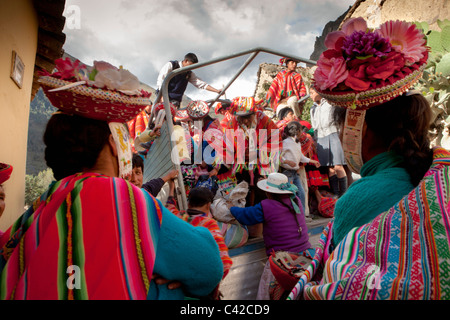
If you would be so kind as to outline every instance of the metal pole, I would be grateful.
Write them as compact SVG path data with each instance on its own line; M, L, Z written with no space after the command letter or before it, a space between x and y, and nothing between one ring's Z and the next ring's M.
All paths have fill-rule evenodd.
M242 73L246 68L255 58L259 53L259 51L257 51L252 54L241 67L236 74L222 90L218 95L210 104L211 107L220 97L220 96L224 94L224 93L231 85Z
M173 132L173 124L172 115L170 111L168 89L168 85L171 79L177 75L188 71L193 70L242 56L249 54L253 54L239 70L237 75L230 81L226 88L228 88L250 63L255 58L258 53L263 52L284 57L292 58L305 63L315 65L317 61L313 61L278 51L262 47L258 47L252 49L224 56L200 63L196 63L186 67L182 67L169 73L164 80L160 91L157 96L157 100L162 93L166 115L166 120L170 134ZM187 201L181 169L179 161L174 165L178 171L178 183L181 190L181 195L183 202L181 205L182 209L186 209ZM176 146L170 138L170 143L172 150ZM215 100L216 102L226 89L224 89Z

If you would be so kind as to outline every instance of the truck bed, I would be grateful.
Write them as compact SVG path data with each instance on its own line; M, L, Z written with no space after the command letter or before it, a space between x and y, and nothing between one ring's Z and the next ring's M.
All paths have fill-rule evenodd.
M227 276L222 282L220 286L220 290L223 295L222 300L255 300L256 298L260 278L267 260L267 256L265 252L263 237L249 239L246 245L238 248L230 249L229 254L233 262L233 264ZM321 217L317 217L312 221L307 223L311 246L316 247L320 238L322 231L331 219Z

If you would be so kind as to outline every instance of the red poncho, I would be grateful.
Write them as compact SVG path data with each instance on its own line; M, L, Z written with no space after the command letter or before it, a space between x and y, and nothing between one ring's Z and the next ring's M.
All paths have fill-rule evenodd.
M278 73L274 79L266 95L266 101L275 112L278 105L281 100L290 97L294 95L299 98L306 95L306 88L304 83L300 74L292 71L285 70Z

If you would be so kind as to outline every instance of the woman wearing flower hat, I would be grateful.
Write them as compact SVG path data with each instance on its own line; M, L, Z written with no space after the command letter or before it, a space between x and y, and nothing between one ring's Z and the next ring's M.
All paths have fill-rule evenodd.
M125 179L130 174L132 153L126 122L135 116L149 102L144 93L129 94L137 88L129 84L112 89L114 79L135 78L117 68L108 68L106 73L96 69L86 77L82 75L90 71L73 68L71 72L65 68L53 74L46 74L40 78L41 85L50 101L59 109L49 120L44 134L45 158L56 179L45 193L8 229L0 240L0 299L46 299L50 300L65 299L111 299L115 300L172 298L183 299L185 294L203 296L212 292L222 278L223 269L216 243L207 229L194 228L172 214L157 200ZM170 284L157 285L160 280L157 275L169 280L177 280L182 283L185 291L180 288L170 291ZM210 255L210 264L202 265L198 252ZM107 87L102 86L95 80L99 77L108 83Z
M306 95L306 88L301 75L296 71L298 61L291 58L280 58L280 64L286 64L286 69L278 73L274 79L266 95L264 106L268 105L276 112L279 107L285 107L287 106L293 110L296 117L300 118L301 116L297 101L302 97Z
M325 99L337 106L346 108L343 138L343 145L349 167L361 176L336 203L334 211L335 219L325 230L308 275L303 277L291 293L290 298L302 297L308 299L450 299L447 270L450 263L449 226L449 177L450 153L439 146L431 150L428 135L431 116L429 104L420 93L409 90L420 78L427 63L428 51L423 34L413 24L402 21L387 21L375 30L369 30L364 19L356 18L346 22L340 31L330 33L325 42L328 49L321 55L315 75L315 87ZM308 283L312 276L323 278L320 283ZM324 274L316 274L319 267Z
M233 116L230 110L231 103L225 102L218 102L214 110L216 115L222 115L223 117L221 121L220 122L223 128L226 128L228 124L231 120Z
M259 189L266 193L267 199L253 206L244 208L236 207L231 207L230 212L240 224L250 226L263 223L263 237L267 256L271 256L272 252L283 251L298 253L306 252L311 248L303 208L300 201L296 196L297 188L288 182L288 178L283 174L279 173L270 173L267 179L258 181L257 185ZM258 294L258 299L268 299L268 285L274 278L270 271L270 264L268 260L265 269L261 278L260 288Z

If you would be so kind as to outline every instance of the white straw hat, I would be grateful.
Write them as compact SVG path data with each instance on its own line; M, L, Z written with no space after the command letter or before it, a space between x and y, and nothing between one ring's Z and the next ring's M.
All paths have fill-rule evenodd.
M283 194L291 194L293 193L289 190L281 190L278 186L288 183L288 179L287 176L281 173L271 173L268 175L268 179L263 179L265 180L258 181L257 185L261 190L272 193Z

